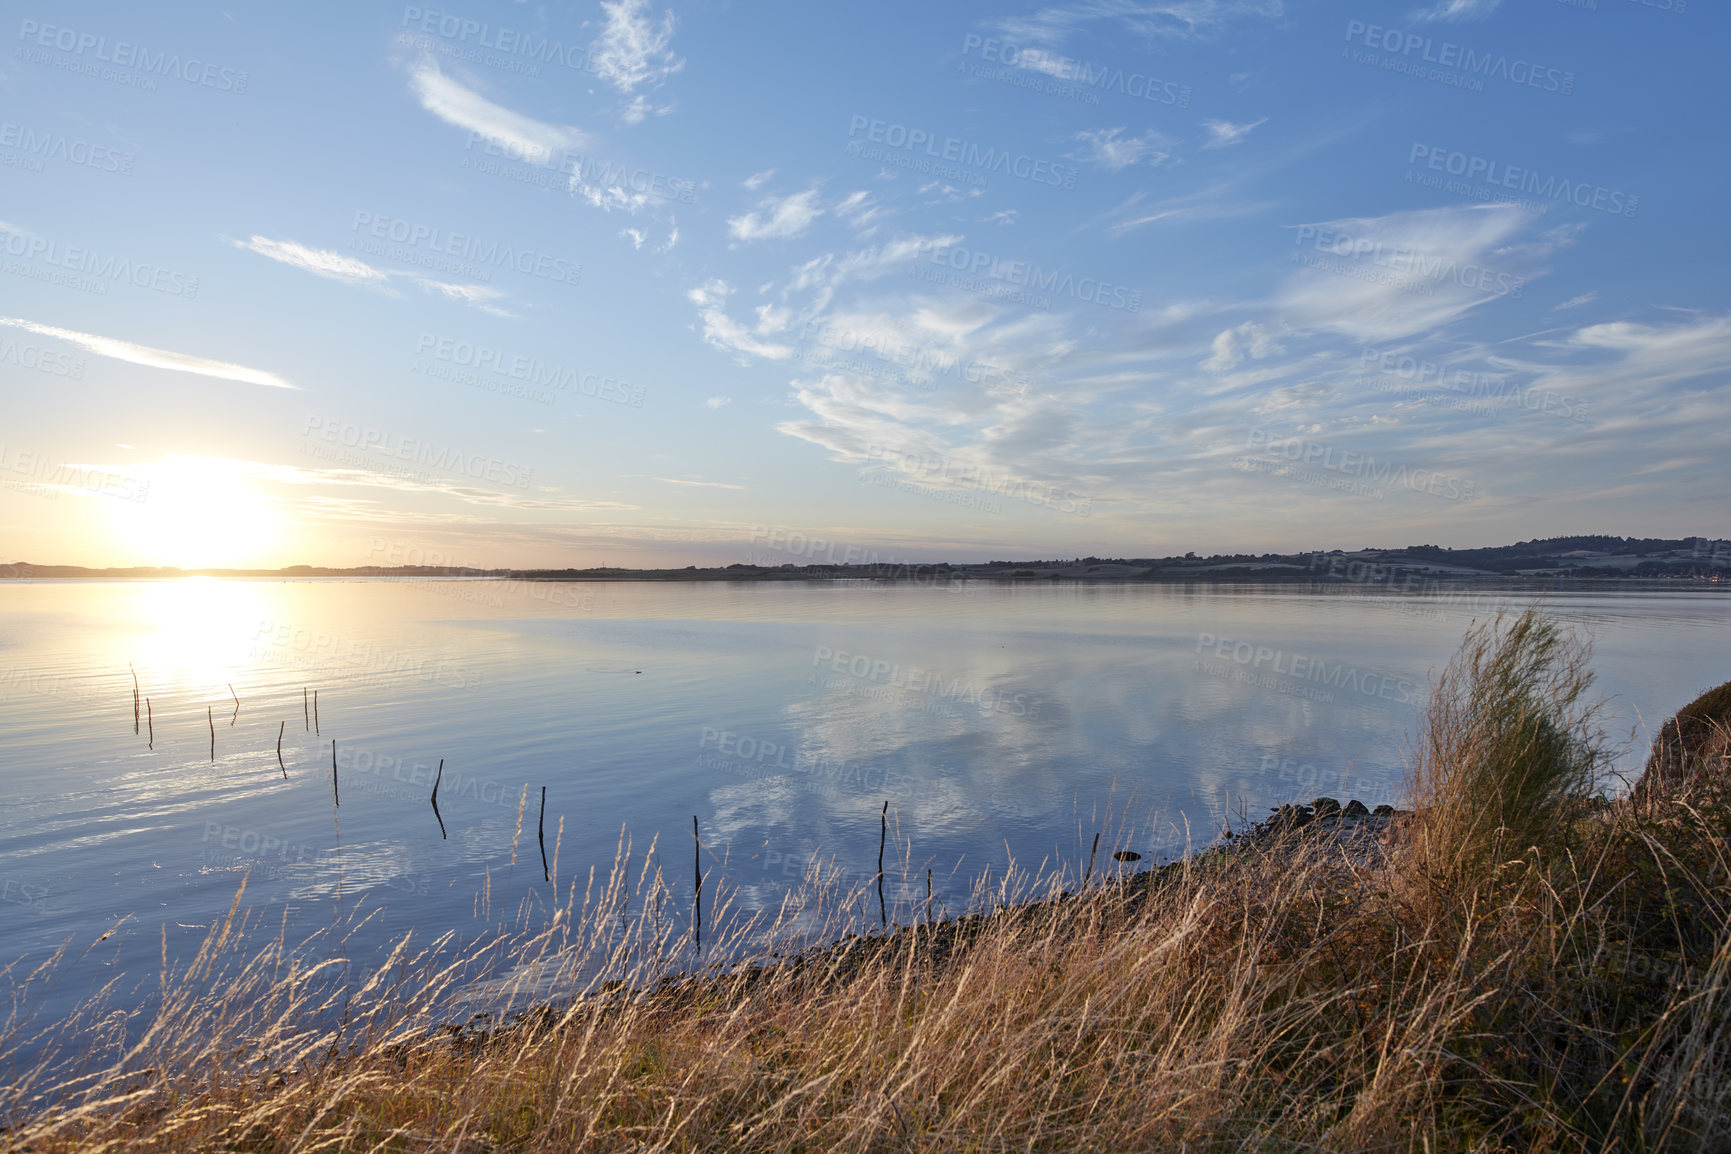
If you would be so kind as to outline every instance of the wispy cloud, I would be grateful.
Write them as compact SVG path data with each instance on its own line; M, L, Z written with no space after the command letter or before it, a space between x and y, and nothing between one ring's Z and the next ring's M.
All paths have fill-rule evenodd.
M726 311L726 301L733 290L725 281L713 279L688 292L687 296L698 308L704 327L704 340L717 348L738 354L746 354L777 361L789 358L794 354L791 347L762 339L773 327L769 321L760 318L759 330L771 325L768 331L754 332L730 317Z
M746 242L767 239L793 238L803 234L817 217L823 215L816 190L807 191L779 198L772 196L764 198L752 212L728 219L729 232L736 239Z
M715 396L709 398L704 402L706 406L712 410L718 410L723 407L732 403L733 398L726 396ZM687 483L685 482L674 482L677 483Z
M436 64L426 59L411 72L411 86L424 109L450 124L503 144L534 160L548 160L563 150L587 147L592 139L576 127L549 124L490 101L441 72Z
M1063 43L1072 32L1095 22L1110 21L1148 40L1202 40L1218 36L1236 22L1252 19L1270 21L1284 18L1283 0L1085 0L1072 4L1054 4L1029 17L1011 17L1000 22L999 27L1016 41L1055 45Z
M692 487L704 487L740 491L744 490L745 486L734 484L714 482L697 481L660 477L650 478L663 483L681 486Z
M1120 127L1078 131L1075 138L1083 145L1082 151L1069 154L1072 158L1112 171L1118 171L1135 164L1146 163L1151 166L1158 166L1171 159L1172 142L1151 128L1138 136L1123 136L1125 129Z
M758 190L774 176L776 169L770 168L755 174L742 182L743 187L752 191Z
M491 286L442 282L417 273L382 269L335 251L312 248L291 240L280 240L254 235L244 241L229 239L229 243L239 248L318 276L348 284L380 289L390 295L396 295L390 285L393 280L403 279L434 295L472 306L493 315L508 317L513 315L495 304L507 295Z
M1268 118L1264 117L1253 122L1238 124L1223 120L1207 120L1203 122L1210 138L1204 147L1210 149L1229 147L1240 142L1253 130L1266 122Z
M1431 7L1416 9L1410 14L1412 19L1422 22L1445 21L1450 22L1484 18L1496 10L1502 0L1438 0Z
M621 92L629 94L642 85L657 85L683 68L684 62L670 51L675 21L672 12L665 12L658 22L650 17L648 0L603 0L601 7L606 19L605 28L592 46L592 55L598 74Z
M0 317L0 324L71 343L93 354L145 366L270 387L292 389L298 388L270 372L241 365L138 344L120 339L55 327L19 318Z
M229 240L233 245L324 278L357 285L383 286L390 280L391 274L359 260L334 251L310 248L292 240L280 240L254 235L245 241Z

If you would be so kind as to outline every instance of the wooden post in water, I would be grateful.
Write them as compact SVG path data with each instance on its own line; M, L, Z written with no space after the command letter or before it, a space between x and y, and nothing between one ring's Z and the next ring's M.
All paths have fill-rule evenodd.
M303 718L306 730L311 731L310 709L308 699L308 689L303 685Z
M546 798L546 789L544 785L541 789L541 800L540 813L538 821L538 841L543 862L544 876L544 881L550 881L550 876L545 848L544 831L545 804Z
M333 806L340 807L338 784L338 776L336 740L332 741L332 772Z
M147 718L149 725L149 748L154 750L154 739L153 712L151 709L150 700L147 696L145 699Z
M287 780L286 766L283 761L281 747L283 734L286 728L286 720L279 724L279 736L277 744L277 753L279 761L279 767L282 771L284 779Z
M888 801L885 800L881 814L880 843L876 880L878 894L880 901L880 924L887 928L887 914L883 886L883 858L887 833L887 815Z
M320 732L318 706L318 691L313 691L313 723L315 736L321 736Z
M437 803L437 794L439 786L442 781L442 775L443 759L441 759L431 797L432 807L441 830L442 840L448 840Z
M140 692L135 669L130 661L129 666L134 682L134 713L135 735L139 734L140 722L140 712L139 708Z
M231 718L231 727L233 727L238 716L240 705L237 695L233 689L231 682L228 686L235 701L235 709L234 714Z
M210 729L210 760L214 764L214 725L211 707L207 705L207 719Z

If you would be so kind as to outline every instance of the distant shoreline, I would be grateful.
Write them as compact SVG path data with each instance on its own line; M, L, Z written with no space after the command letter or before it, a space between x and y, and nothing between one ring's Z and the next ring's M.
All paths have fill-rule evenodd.
M720 581L859 580L938 584L984 580L1010 583L1065 580L1099 583L1314 583L1421 591L1428 587L1490 581L1645 581L1719 583L1731 577L1731 541L1698 537L1663 540L1581 535L1482 548L1449 549L1428 545L1391 549L1343 550L1150 558L1085 558L971 563L877 560L878 554L849 547L842 563L812 561L821 548L784 549L788 562L645 569L603 566L580 569L490 568L455 565L364 566L337 568L300 565L276 569L141 567L96 568L18 562L0 566L0 579L175 579L187 577L272 578L482 578L555 581Z

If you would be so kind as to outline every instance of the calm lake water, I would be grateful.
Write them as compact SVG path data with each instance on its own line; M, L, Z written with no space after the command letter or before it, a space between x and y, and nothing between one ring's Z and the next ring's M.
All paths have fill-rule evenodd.
M1429 679L1451 656L1473 617L1528 602L1530 593L1475 591L1453 599L1268 587L575 583L193 579L169 582L5 582L0 600L0 966L69 944L74 958L45 997L57 1013L116 976L119 1005L151 989L162 957L189 958L247 878L245 904L298 926L330 925L340 902L376 911L348 948L362 954L411 927L427 936L475 929L479 894L507 900L544 888L536 828L544 786L549 863L565 881L611 865L624 829L639 853L657 838L672 902L689 908L694 814L702 834L707 889L746 909L773 908L815 861L846 883L874 876L883 802L890 802L890 900L922 901L928 867L940 902L954 912L980 877L1047 862L1080 870L1094 833L1112 817L1104 844L1161 856L1212 840L1224 817L1318 795L1394 803ZM1622 767L1633 775L1656 725L1702 689L1731 677L1731 619L1726 591L1697 588L1549 594L1548 609L1592 635L1612 735L1634 741ZM443 836L428 799L441 758ZM132 667L148 707L135 734ZM332 806L331 741L336 740L338 806Z

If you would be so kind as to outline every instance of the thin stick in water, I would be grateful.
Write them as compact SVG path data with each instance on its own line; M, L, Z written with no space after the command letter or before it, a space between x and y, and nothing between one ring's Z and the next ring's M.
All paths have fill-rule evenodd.
M885 800L881 814L880 843L876 880L878 894L880 901L880 924L887 927L887 914L885 903L883 885L883 859L885 844L887 837L887 815L888 801Z
M698 818L694 814L693 821L695 894L694 911L694 936L697 949L701 951L702 908L701 903L702 881L700 854L701 844L699 833Z
M154 750L154 738L153 711L151 710L150 699L146 697L145 702L147 718L149 725L149 748Z
M135 668L130 661L129 666L134 682L134 713L135 735L139 734L140 722L140 712L139 708L140 692Z
M437 794L439 785L442 781L442 775L443 759L441 759L431 797L431 804L440 827L443 841L448 839L437 804Z
M541 798L540 815L538 821L538 840L543 861L544 880L550 881L550 875L545 847L544 830L545 805L546 797L546 788L544 785L541 789Z
M338 784L336 739L332 741L332 775L333 803L334 807L340 807Z
M308 699L308 692L307 688L303 686L303 718L306 730L311 731L310 709Z
M207 719L210 729L210 760L214 764L214 723L211 707L207 705Z
M231 696L235 701L235 709L234 714L231 718L231 728L235 723L240 707L238 696L232 687L232 683L228 683L231 692Z
M1085 871L1083 882L1084 887L1087 885L1091 874L1099 841L1100 833L1097 831L1094 837L1088 865Z
M313 691L313 723L315 736L320 736L318 706L318 691Z
M284 779L288 778L286 771L286 764L284 764L281 748L283 733L286 728L286 721L279 723L279 736L277 744L277 754Z

